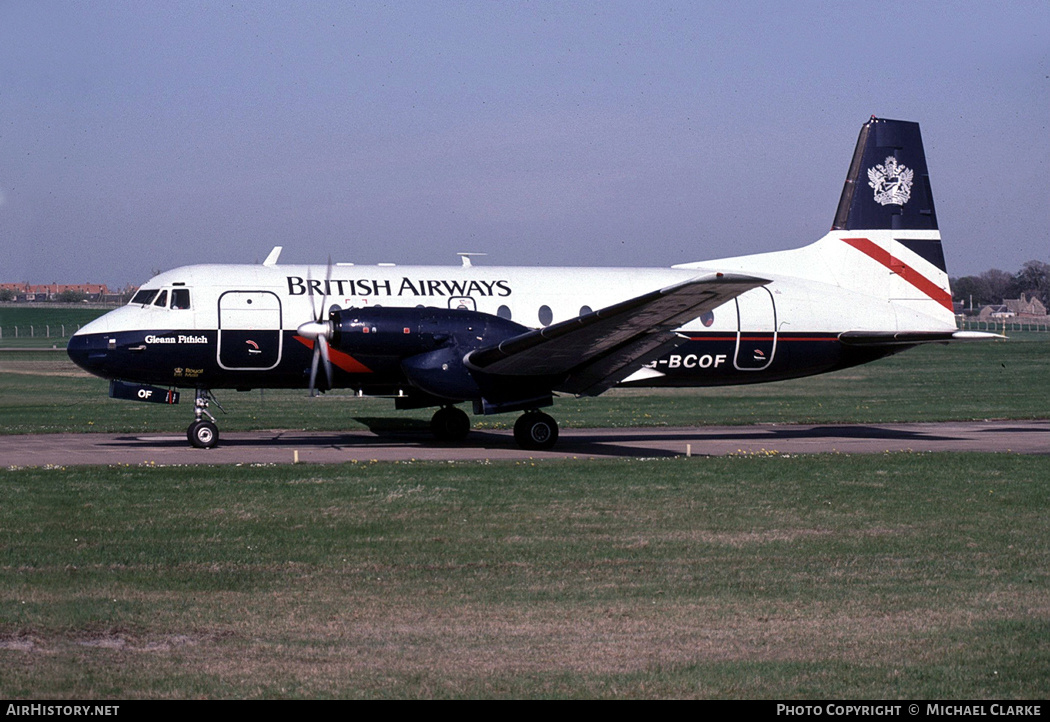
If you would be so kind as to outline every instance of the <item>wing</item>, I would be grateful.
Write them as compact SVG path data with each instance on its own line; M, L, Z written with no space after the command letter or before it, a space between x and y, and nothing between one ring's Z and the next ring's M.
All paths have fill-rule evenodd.
M513 337L494 346L475 350L466 357L467 366L493 376L542 377L564 377L564 381L556 385L556 390L582 395L597 395L614 385L665 349L677 345L681 339L672 332L686 323L753 288L767 284L768 280L744 275L715 273L703 276L648 293L585 315Z

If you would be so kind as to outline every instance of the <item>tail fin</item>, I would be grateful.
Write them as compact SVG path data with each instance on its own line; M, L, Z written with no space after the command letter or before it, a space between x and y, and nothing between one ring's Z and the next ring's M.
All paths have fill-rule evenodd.
M950 288L920 131L918 123L872 117L861 130L828 240L840 249L843 243L852 249L839 259L837 270L844 285L875 295L883 295L893 302L902 323L906 323L904 309L936 318L938 323L955 326Z
M832 227L832 231L894 231L893 239L947 275L925 155L918 123L877 118L873 116L861 130ZM906 233L909 231L926 231L926 233ZM947 278L942 285L947 292Z
M885 295L891 302L897 317L897 331L849 331L839 337L845 344L910 345L932 341L997 338L995 334L956 331L952 299L919 125L911 122L872 117L861 130L830 234L815 245L833 250L841 264L837 268L842 285L873 295ZM850 250L842 255L843 245Z
M862 127L834 221L833 230L872 230L876 229L911 230L938 230L927 166L918 123L873 118Z

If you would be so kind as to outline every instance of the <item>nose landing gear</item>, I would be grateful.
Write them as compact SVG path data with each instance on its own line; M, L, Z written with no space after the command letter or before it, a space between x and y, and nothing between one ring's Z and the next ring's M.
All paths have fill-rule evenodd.
M216 424L210 421L202 420L195 420L189 427L187 431L187 436L189 441L194 447L203 449L214 448L218 442L218 430Z
M197 448L208 449L213 448L218 444L219 434L214 417L208 410L208 406L211 401L215 401L216 405L223 409L209 390L197 388L194 405L195 419L187 429L187 438L191 445ZM210 420L202 419L206 415Z

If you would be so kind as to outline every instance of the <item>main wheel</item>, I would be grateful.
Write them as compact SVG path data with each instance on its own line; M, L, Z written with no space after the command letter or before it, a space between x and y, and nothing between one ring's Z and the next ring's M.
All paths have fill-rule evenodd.
M530 450L541 450L553 448L558 437L558 426L556 421L550 416L544 413L536 411L531 411L520 417L514 425L514 437L520 447Z
M215 424L209 421L197 420L190 425L187 431L187 437L193 447L205 449L213 448L217 445L219 436L217 428Z
M470 431L470 421L468 415L460 409L453 407L443 407L436 411L431 420L431 429L436 438L440 441L462 441Z

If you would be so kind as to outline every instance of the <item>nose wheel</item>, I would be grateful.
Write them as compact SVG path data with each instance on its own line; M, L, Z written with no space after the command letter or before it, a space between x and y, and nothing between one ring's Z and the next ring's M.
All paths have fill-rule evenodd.
M213 448L217 445L219 436L216 424L210 421L204 420L195 420L189 427L187 431L187 436L191 445L197 448L207 449Z
M215 419L208 410L209 403L215 400L210 391L203 389L197 389L194 405L195 420L191 423L187 430L187 437L190 444L196 448L207 449L213 448L218 444L219 434ZM204 419L205 414L210 420ZM216 405L222 408L216 400Z

